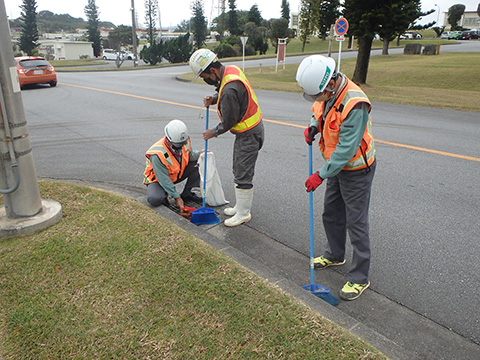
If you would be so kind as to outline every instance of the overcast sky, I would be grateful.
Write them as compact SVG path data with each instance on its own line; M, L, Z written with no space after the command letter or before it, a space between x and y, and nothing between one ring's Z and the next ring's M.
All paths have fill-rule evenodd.
M96 0L96 4L99 9L100 21L108 21L118 25L122 24L131 25L131 0ZM158 0L160 10L162 27L174 26L191 17L191 0ZM57 14L63 14L67 13L74 17L81 17L86 20L84 10L87 0L37 0L37 11L48 10ZM441 13L448 11L449 7L455 4L464 4L467 11L476 11L480 0L425 0L421 2L423 11L434 9L436 12L423 19L422 23L436 21L439 9ZM264 19L280 18L282 0L236 0L237 10L248 10L256 3ZM21 11L19 7L23 2L22 0L4 0L8 18L18 18ZM218 6L219 0L204 0L205 15L208 20L218 16ZM137 13L138 26L144 26L145 21L144 10L144 0L134 0ZM298 11L300 0L289 0L290 11ZM228 1L226 0L226 6L228 12ZM440 15L440 23L444 15Z

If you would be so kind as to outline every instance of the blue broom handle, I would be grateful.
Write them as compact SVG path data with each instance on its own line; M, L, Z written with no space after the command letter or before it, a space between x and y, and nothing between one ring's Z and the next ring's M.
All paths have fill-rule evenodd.
M208 140L205 140L204 153L204 175L203 190L202 203L202 207L205 207L206 187L207 164L207 156ZM206 126L205 130L208 130L209 118L209 108L207 105L206 110Z
M314 254L314 237L313 214L313 191L309 191L309 205L310 227L310 263L311 283L312 291L314 291ZM310 143L309 148L309 176L313 174L312 166L313 168L312 161L312 146Z

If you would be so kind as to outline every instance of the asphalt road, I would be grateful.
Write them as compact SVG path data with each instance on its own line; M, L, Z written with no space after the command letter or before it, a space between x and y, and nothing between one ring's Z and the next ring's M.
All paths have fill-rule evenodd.
M478 219L480 163L480 114L474 113L416 107L373 102L373 132L377 142L377 173L374 181L371 208L372 268L370 289L480 345L480 306L478 285L480 281L480 223ZM144 152L163 135L163 127L172 119L177 118L187 122L194 147L203 148L201 133L205 127L202 97L213 92L211 87L176 81L174 77L190 70L186 66L122 72L59 73L59 86L55 88L39 86L22 92L37 174L41 177L95 181L143 188ZM310 117L309 104L298 94L278 92L257 91L266 126L266 142L259 158L256 173L253 218L248 227L308 257L308 200L303 184L308 174L308 150L303 139L303 130ZM233 136L226 134L209 142L209 149L215 153L219 172L227 199L234 200L231 167ZM316 244L317 253L322 252L324 235L320 217L324 191L321 187L315 194ZM315 151L315 166L320 167L322 162L319 153ZM209 119L213 126L219 119L213 111ZM355 312L355 306L343 305L346 312ZM340 275L347 271L344 267L337 270ZM246 66L259 66L254 61Z

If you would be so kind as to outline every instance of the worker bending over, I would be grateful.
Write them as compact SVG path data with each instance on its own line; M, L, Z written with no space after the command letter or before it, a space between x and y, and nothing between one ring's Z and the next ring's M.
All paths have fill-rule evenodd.
M191 144L186 125L181 121L176 119L171 121L164 128L165 136L150 147L146 154L146 168L144 174L144 184L147 185L147 200L152 206L169 205L167 195L170 195L175 201L175 205L182 210L184 206L184 200L189 200L202 201L199 197L192 192L192 187L199 187L200 177L197 165L197 161L200 154L204 150L199 151L193 150ZM175 185L186 179L186 183L182 194L178 194Z

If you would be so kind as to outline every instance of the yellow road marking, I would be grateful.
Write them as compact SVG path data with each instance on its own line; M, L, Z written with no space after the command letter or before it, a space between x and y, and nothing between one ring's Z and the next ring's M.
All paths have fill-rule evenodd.
M458 158L466 160L468 160L480 162L480 158L450 153L441 151L424 148L410 145L403 144L392 142L387 141L379 140L375 138L375 142L376 142L393 146L401 147L431 153L441 155Z
M480 158L456 154L440 151L425 148L409 145L386 141L375 138L375 141L379 143L393 146L405 148L420 151L456 158L473 161L480 162ZM167 104L191 108L196 109L204 109L204 107L196 106L180 103L163 100L152 98L129 94L113 91L71 84L61 83L63 85L91 90L124 96L141 99L143 100L159 102ZM303 125L294 124L280 121L265 119L264 117L263 121L281 125L302 128L306 127Z

